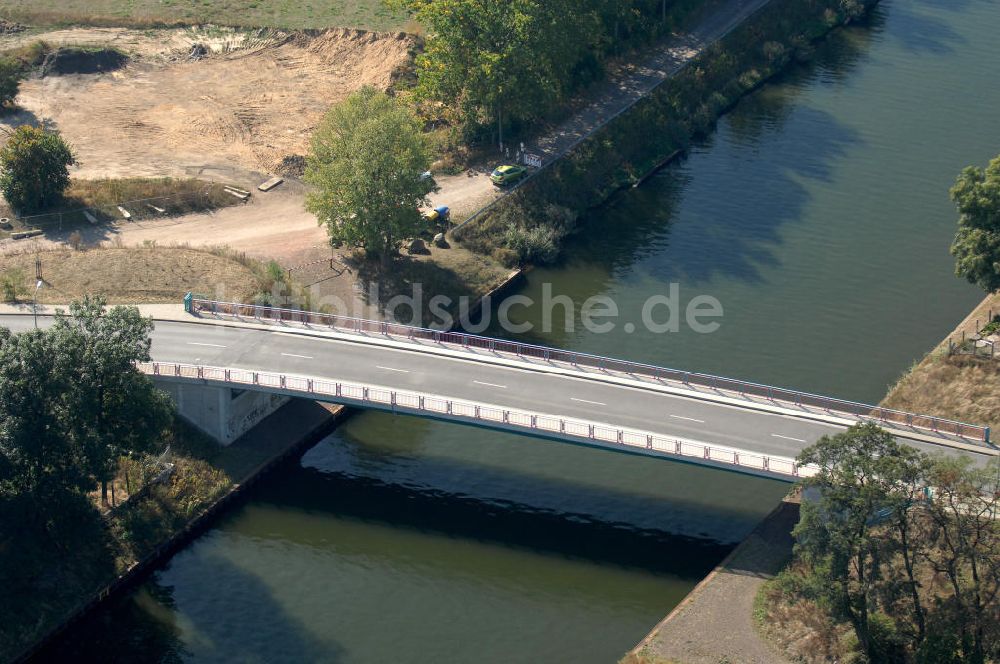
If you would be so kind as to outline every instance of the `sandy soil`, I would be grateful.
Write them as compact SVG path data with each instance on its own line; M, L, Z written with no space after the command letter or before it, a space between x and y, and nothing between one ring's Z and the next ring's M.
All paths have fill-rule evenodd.
M44 123L58 128L76 149L80 162L72 174L83 178L154 175L180 176L207 165L233 166L263 172L277 172L284 157L305 154L312 130L328 107L364 85L387 88L395 70L406 61L411 44L408 37L335 28L311 37L300 33L215 31L206 35L193 29L149 32L87 28L57 31L36 36L54 43L111 43L137 58L122 70L102 75L53 76L24 82L18 101L22 111L4 119L4 126ZM204 43L211 53L198 61L187 58L193 43ZM22 43L28 38L20 35L0 39L0 49Z

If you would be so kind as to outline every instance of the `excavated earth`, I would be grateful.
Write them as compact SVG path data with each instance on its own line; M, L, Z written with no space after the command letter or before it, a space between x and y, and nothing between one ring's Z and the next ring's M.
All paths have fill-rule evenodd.
M313 129L330 106L366 84L386 90L412 57L412 36L339 29L310 33L204 27L173 30L139 31L120 29L76 28L35 35L17 34L0 36L0 50L22 46L38 38L56 46L102 46L117 49L129 58L117 69L100 73L60 75L57 70L24 82L17 103L20 109L3 117L0 126L9 127L27 123L57 128L74 148L80 162L72 175L86 178L105 177L210 175L212 170L236 169L265 173L299 170Z

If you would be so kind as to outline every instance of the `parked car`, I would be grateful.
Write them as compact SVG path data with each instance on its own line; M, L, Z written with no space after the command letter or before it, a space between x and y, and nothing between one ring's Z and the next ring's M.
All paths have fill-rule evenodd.
M491 180L495 186L502 186L514 183L524 177L528 171L527 167L518 165L503 165L496 168L491 175Z

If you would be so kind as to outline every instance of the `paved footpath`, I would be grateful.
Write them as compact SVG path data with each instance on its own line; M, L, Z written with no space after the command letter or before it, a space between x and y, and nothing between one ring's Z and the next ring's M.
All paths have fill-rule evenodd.
M524 151L539 156L544 166L552 163L681 70L686 65L758 10L767 4L770 0L716 0L690 32L670 36L645 52L649 55L640 62L624 67L586 93L591 101L549 133L526 142ZM438 178L442 190L432 198L433 203L461 207L473 201L489 201L487 208L513 190L496 191L485 173L477 173L470 178L464 175ZM512 160L517 146L509 146Z
M587 95L593 97L593 101L546 136L526 145L526 151L538 154L547 163L558 157L611 119L618 115L676 73L692 60L759 9L767 4L769 0L721 0L714 5L688 33L672 36L663 41L645 61L626 68L621 76L613 76L599 84Z
M799 507L797 503L784 501L704 580L630 653L624 662L682 662L686 664L717 664L724 662L747 664L787 664L788 660L780 655L760 637L753 622L753 604L758 591L764 582L775 575L790 559L793 542L790 532L798 520Z

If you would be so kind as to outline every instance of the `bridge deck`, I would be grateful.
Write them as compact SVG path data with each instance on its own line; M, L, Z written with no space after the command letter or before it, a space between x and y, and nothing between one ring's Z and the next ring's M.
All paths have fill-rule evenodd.
M157 361L311 377L315 379L381 387L530 413L537 413L695 441L780 458L790 458L822 436L844 430L845 423L817 420L778 410L764 410L672 391L662 386L564 370L550 371L515 363L487 362L473 355L435 353L407 344L377 344L361 339L340 338L285 329L159 321L153 335L153 357ZM30 316L1 316L0 325L24 330L33 324ZM923 440L909 439L910 443L923 450L956 453L954 449ZM984 448L967 452L983 459L996 452Z

